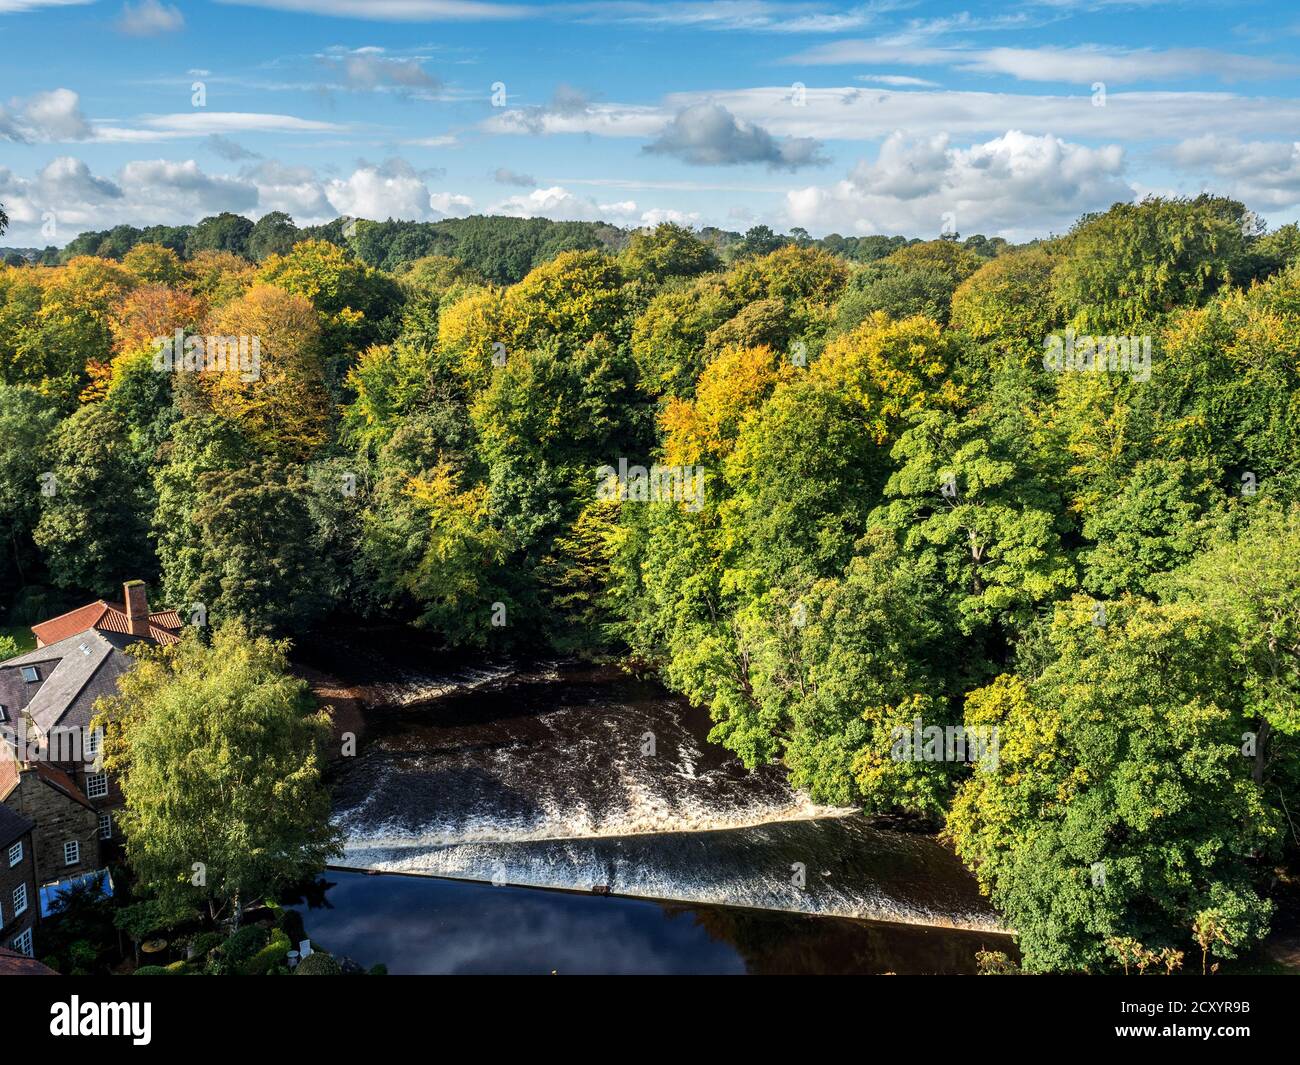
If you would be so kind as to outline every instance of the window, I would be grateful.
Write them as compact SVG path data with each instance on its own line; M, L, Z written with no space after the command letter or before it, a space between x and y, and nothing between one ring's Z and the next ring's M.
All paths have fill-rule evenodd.
M99 729L92 730L88 728L84 731L84 743L83 752L85 757L88 761L92 761L98 756L102 731Z
M108 781L106 773L94 773L86 775L87 797L94 799L107 797L108 792Z
M32 935L30 927L11 942L12 949L29 957L32 957Z
M16 917L24 912L27 908L28 903L27 896L27 887L26 883L21 883L13 892L14 917Z
M105 813L99 815L99 838L102 840L108 840L112 838L112 820L110 814Z
M21 674L24 680L29 683L39 681L40 675L36 667L32 666L23 666L21 669Z
M11 868L16 865L23 859L23 844L21 840L8 848L8 863Z
M79 863L80 859L80 845L78 841L69 841L64 843L64 861L65 865L74 865Z
M8 722L8 712L4 704L0 704L0 723Z

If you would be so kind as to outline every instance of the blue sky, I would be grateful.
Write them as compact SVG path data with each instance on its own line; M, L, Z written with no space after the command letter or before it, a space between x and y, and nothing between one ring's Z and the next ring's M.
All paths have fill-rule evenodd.
M666 219L742 230L758 222L822 234L981 232L1017 239L1063 231L1078 214L1149 193L1194 193L1206 188L1238 196L1274 225L1300 216L1300 10L1286 2L1014 2L997 4L716 2L507 4L427 0L0 0L0 199L13 220L5 245L62 244L84 228L190 222L217 211L289 211L302 225L343 215L423 219L487 212L644 225Z

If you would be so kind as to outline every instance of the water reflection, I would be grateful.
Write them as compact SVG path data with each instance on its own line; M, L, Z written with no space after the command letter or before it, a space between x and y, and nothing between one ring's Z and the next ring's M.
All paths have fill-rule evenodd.
M1010 950L1004 936L714 906L665 904L649 901L391 875L371 875L332 870L312 898L297 903L311 939L337 955L350 957L366 967L383 962L392 974L778 974L969 973L975 970L974 952L982 948Z

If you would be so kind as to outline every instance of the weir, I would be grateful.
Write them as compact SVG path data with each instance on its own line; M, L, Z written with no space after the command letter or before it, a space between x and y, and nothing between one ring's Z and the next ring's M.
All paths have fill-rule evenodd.
M851 809L818 806L788 787L778 766L748 772L728 752L707 741L708 717L654 684L629 678L614 668L571 663L471 663L431 657L415 638L389 636L372 645L319 649L318 660L365 695L366 732L355 757L338 761L334 772L335 818L347 836L340 867L589 892L993 932L1000 926L957 858L931 836L881 828Z

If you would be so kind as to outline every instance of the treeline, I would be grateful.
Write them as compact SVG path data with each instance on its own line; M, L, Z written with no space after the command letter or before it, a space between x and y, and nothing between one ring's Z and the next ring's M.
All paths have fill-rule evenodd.
M14 624L60 595L109 594L124 577L146 576L166 604L273 633L303 632L337 614L413 620L453 645L501 650L543 647L620 656L711 710L715 737L751 765L777 761L818 801L925 818L941 826L1018 933L1029 968L1098 970L1205 950L1230 958L1260 941L1272 918L1279 865L1295 859L1300 695L1300 230L1266 231L1239 202L1208 196L1117 205L1056 239L1022 247L953 240L855 246L856 261L796 235L754 232L725 248L671 224L629 234L623 247L566 249L506 286L459 257L428 254L391 273L332 239L303 239L256 262L225 248L187 252L140 242L115 260L93 256L0 271L0 536ZM259 364L219 369L202 359L160 371L157 337L257 337ZM974 766L946 746L900 742L934 729L993 738L994 757Z
M394 273L424 257L439 256L453 257L496 284L518 283L528 272L564 251L597 250L616 254L628 244L629 231L603 222L555 222L541 218L475 216L428 223L389 220L385 222L341 218L320 226L298 227L287 213L271 212L256 221L228 212L206 218L194 225L137 227L122 224L106 231L84 231L62 248L28 249L0 248L0 262L13 266L29 265L59 266L85 254L119 261L139 244L162 245L186 260L206 252L225 251L259 263L273 254L283 254L304 240L323 240L348 249L364 264ZM896 236L843 237L835 233L816 241L798 228L783 236L760 224L744 234L707 227L695 235L717 252L720 262L769 253L790 243L822 247L850 260L866 262L882 259L902 246L920 241ZM1007 248L1005 240L979 235L965 239L962 246L986 258Z

